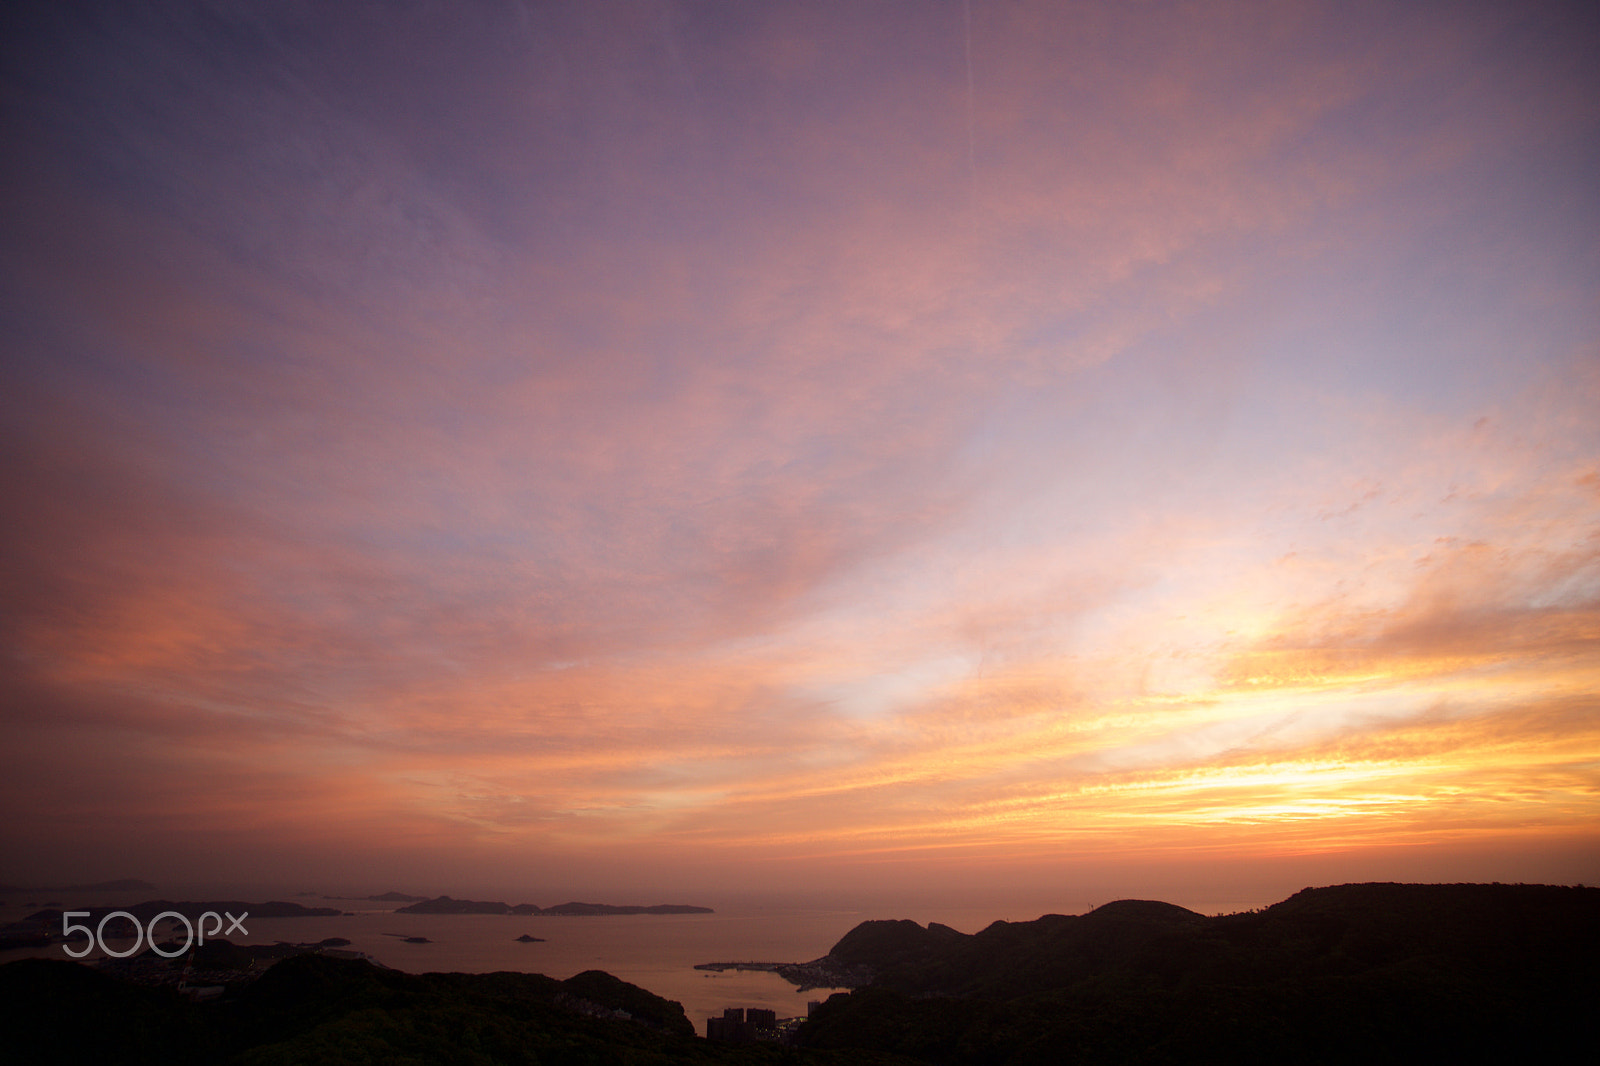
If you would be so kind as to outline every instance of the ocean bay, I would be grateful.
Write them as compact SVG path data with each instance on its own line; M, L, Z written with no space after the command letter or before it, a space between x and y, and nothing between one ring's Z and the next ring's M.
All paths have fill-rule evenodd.
M396 904L346 898L292 896L306 905L337 907L347 913L335 916L275 917L250 916L243 921L249 935L229 937L234 943L263 946L280 942L314 944L335 936L351 941L344 950L362 952L383 965L408 973L517 971L564 979L587 970L601 970L682 1005L697 1031L704 1033L706 1017L719 1016L725 1007L766 1007L781 1017L804 1017L808 1001L826 999L832 989L800 990L770 971L696 971L697 964L740 962L804 962L820 957L861 921L907 917L920 923L939 922L972 933L996 920L1027 921L1047 912L1076 913L1093 909L1093 902L1010 901L986 906L807 906L797 903L715 901L714 913L596 916L398 913ZM62 944L0 953L0 962L24 956L64 958ZM1241 905L1188 904L1206 914L1246 908L1255 901ZM18 921L29 909L13 904L0 909L0 917ZM134 899L96 899L95 905L128 906ZM213 898L208 894L180 893L182 898ZM269 896L246 891L242 898L265 899ZM111 941L115 950L123 950L128 941ZM523 934L542 939L522 943Z
M521 916L490 914L400 914L393 905L346 899L302 899L307 906L335 906L349 912L338 916L248 917L243 921L249 935L226 937L236 944L268 945L280 942L314 944L334 936L351 941L345 950L362 952L384 966L410 973L518 971L564 979L587 970L600 970L682 1004L689 1018L702 1033L705 1019L731 1006L772 1008L781 1017L804 1016L808 1000L827 998L827 988L801 992L773 973L750 971L707 972L693 969L699 963L736 961L795 962L818 958L857 923L874 916L857 910L791 908L731 910L681 915ZM0 963L23 957L65 958L63 944L0 952ZM14 904L1 908L5 921L21 920L29 909ZM112 938L110 946L119 951L129 941ZM541 940L519 943L524 934ZM406 942L411 937L426 938L426 943ZM113 935L124 923L107 927ZM101 955L97 949L85 961Z
M803 1016L809 999L827 998L827 989L802 993L773 973L744 971L712 972L694 970L696 964L717 961L802 961L819 957L866 916L856 912L828 911L673 915L547 916L397 914L390 910L357 911L347 917L261 919L251 925L251 942L313 942L335 935L351 940L349 950L361 951L387 966L411 973L522 971L563 979L587 970L599 969L681 1004L696 1027L703 1030L704 1018L731 1006L770 1008L783 1017ZM403 937L427 937L428 943L406 943ZM525 934L543 939L529 943L515 939Z

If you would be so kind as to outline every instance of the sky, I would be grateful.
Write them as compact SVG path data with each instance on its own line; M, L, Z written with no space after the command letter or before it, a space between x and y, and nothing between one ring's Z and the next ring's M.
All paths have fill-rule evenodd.
M1305 885L1364 880L1600 882L1600 21L1587 4L1504 3L653 0L649 2L22 2L4 13L0 239L0 652L0 883L49 884L117 878L469 894L551 905L558 890L646 904L718 890L875 893L886 899L1013 892L1276 899Z

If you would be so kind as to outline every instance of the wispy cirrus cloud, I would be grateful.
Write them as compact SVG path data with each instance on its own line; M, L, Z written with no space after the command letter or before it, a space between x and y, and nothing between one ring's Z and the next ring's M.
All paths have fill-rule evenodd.
M1591 96L1580 35L1556 8L1420 14L1310 3L1142 14L1116 6L973 5L970 149L963 18L925 5L623 5L619 12L470 5L459 13L151 8L92 20L48 4L24 10L9 60L3 275L12 352L4 401L7 737L37 755L5 788L9 850L77 879L57 839L164 840L188 815L196 833L174 864L397 872L418 848L489 880L522 878L540 856L595 872L640 855L692 883L688 852L777 883L849 870L1044 870L1065 855L1109 869L1234 852L1250 862L1431 841L1511 855L1516 832L1570 843L1593 812L1597 482Z

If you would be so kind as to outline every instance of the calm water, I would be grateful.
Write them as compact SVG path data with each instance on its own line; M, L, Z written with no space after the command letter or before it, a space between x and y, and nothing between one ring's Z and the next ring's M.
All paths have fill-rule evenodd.
M1030 920L1045 910L942 908L899 914L838 909L773 908L725 909L706 915L624 915L585 917L478 915L405 915L369 902L307 899L307 906L339 906L354 913L343 917L246 919L249 938L231 937L239 943L314 942L337 935L389 967L408 972L490 972L502 970L540 973L559 979L596 968L680 1003L701 1033L706 1019L727 1007L763 1007L783 1017L805 1016L807 1001L826 999L829 989L800 992L774 974L755 972L710 972L694 970L697 963L736 961L800 962L818 958L859 922L875 918L908 917L922 923L938 921L970 934L997 920ZM60 945L34 951L0 953L0 962L26 954L64 958ZM0 921L21 918L24 913L16 906L1 908ZM1190 905L1192 909L1213 913L1245 906ZM523 934L544 938L543 942L521 944L514 939ZM408 944L400 937L425 936L431 943ZM1086 907L1054 908L1061 913L1078 913Z
M387 911L357 912L354 917L250 920L251 941L311 941L334 935L351 939L351 946L394 968L409 972L487 972L506 970L541 973L559 979L596 968L680 1003L701 1031L704 1019L730 1006L771 1008L782 1017L804 1016L808 999L826 999L826 989L803 994L774 974L754 972L710 973L693 969L697 963L732 961L805 961L820 956L864 918L854 913L818 911L780 914L628 915L587 917L475 915L402 915ZM431 944L403 943L401 936L427 936ZM520 943L514 939L524 933L545 939L538 943Z
M245 919L249 937L230 936L234 943L315 942L332 936L350 939L349 949L365 952L385 965L407 972L490 972L502 970L540 973L559 979L597 968L681 1004L700 1032L705 1019L729 1006L770 1008L781 1017L804 1016L808 1000L827 998L828 989L801 993L774 974L755 972L710 972L694 970L697 963L732 961L806 961L824 955L839 938L868 916L853 911L821 910L680 915L622 915L587 917L476 915L397 915L389 905L311 899L305 904L341 906L355 913L339 917ZM60 944L41 949L0 952L0 963L25 956L66 958ZM0 920L20 920L26 911L9 905ZM515 938L524 934L544 938L542 942L520 943ZM410 944L401 937L425 936L431 943ZM106 929L127 928L120 920Z

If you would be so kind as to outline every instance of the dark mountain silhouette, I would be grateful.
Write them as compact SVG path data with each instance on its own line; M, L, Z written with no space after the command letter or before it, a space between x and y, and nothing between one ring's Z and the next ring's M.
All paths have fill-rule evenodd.
M1159 901L1122 900L1081 915L995 923L974 934L901 920L862 922L810 967L851 973L857 991L831 997L799 1031L799 1048L713 1044L696 1038L680 1006L596 970L562 981L534 974L404 974L357 960L302 953L281 959L251 984L245 976L208 1004L184 1001L169 987L147 987L65 960L23 960L0 966L0 1024L7 1062L267 1063L272 1062L607 1063L808 1063L953 1066L1096 1063L1364 1063L1561 1061L1590 1042L1593 1003L1600 1002L1600 889L1525 885L1364 885L1309 889L1261 911L1209 918ZM238 969L234 946L208 940L204 966ZM135 973L141 960L131 958L120 972Z
M69 961L26 959L0 966L0 1022L6 1063L37 1064L100 1062L184 1066L189 1064L350 1063L527 1064L632 1064L798 1062L840 1066L857 1063L903 1066L910 1060L868 1052L816 1052L774 1058L761 1049L712 1044L695 1036L681 1006L596 970L561 981L535 974L407 974L363 962L303 953L281 961L236 995L216 1003L190 1003L168 988L140 987Z
M1600 998L1600 889L1546 886L1366 884L1307 890L1260 912L1208 918L1165 903L1125 899L1080 916L1047 915L1029 923L998 922L973 935L907 923L866 923L845 936L824 961L874 974L868 986L832 997L801 1032L809 1047L890 1049L932 1063L1483 1061L1486 1056L1538 1061L1542 1053L1585 1040L1588 1013Z
M867 966L880 969L889 969L904 964L917 964L937 956L941 951L953 949L965 936L950 927L933 922L925 928L910 920L875 920L862 923L845 935L828 954L845 966Z
M203 1062L217 1047L207 1028L192 1024L195 1005L185 1003L168 989L143 987L66 960L23 959L0 966L0 1031L4 1032L5 1057L8 1062L38 1064L91 1062L152 1063L160 1061L163 1043L173 1063Z

